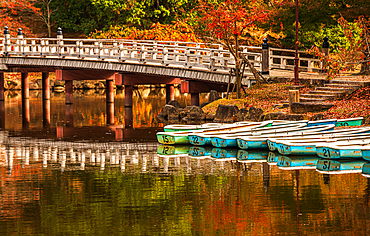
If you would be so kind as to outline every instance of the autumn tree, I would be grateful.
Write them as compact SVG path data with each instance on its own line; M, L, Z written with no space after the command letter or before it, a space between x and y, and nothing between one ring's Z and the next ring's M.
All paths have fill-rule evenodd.
M231 53L235 60L235 70L237 94L238 99L240 96L242 73L242 59L249 66L258 84L261 81L257 71L245 56L241 52L240 46L241 44L241 38L246 36L248 31L255 26L256 22L265 20L268 15L268 10L266 10L266 6L255 0L227 0L219 2L213 1L201 0L198 8L197 9L199 16L197 23L198 23L199 31L208 41L220 43Z
M24 33L30 35L31 31L29 27L25 25L23 21L26 14L31 13L29 14L34 14L34 13L38 14L39 9L35 7L32 1L26 0L0 0L0 29L4 29L5 26L9 27L10 32L13 36L16 35L18 28L22 28Z

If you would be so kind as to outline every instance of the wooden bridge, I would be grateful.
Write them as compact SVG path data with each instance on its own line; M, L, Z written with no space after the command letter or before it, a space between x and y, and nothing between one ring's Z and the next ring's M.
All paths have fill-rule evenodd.
M106 80L106 104L114 103L114 85L125 85L125 106L132 106L132 85L147 84L166 84L166 101L174 99L174 84L181 84L181 92L191 94L191 105L199 105L199 93L209 92L212 88L221 91L226 91L228 82L235 83L235 77L230 76L230 71L235 65L235 61L230 52L218 44L210 44L187 42L128 40L82 39L64 39L60 29L57 38L25 38L20 29L16 38L11 38L7 27L4 32L4 38L0 38L0 101L4 101L4 72L20 72L22 80L22 98L29 99L28 72L42 72L43 90L43 100L50 100L50 89L49 72L55 72L57 80L65 80L66 104L73 104L73 80ZM243 52L259 71L268 76L269 70L275 68L293 70L294 66L294 50L269 48L266 41L264 47L254 47L246 46L240 48ZM319 71L322 66L320 60L303 56L304 52L300 52L300 71ZM243 86L249 86L255 81L250 72L246 71L242 81Z

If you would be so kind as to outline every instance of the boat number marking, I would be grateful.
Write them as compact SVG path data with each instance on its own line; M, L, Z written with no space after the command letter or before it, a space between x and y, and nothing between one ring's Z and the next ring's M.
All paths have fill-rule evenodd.
M168 143L169 141L168 137L165 135L163 137L162 135L163 141L164 143Z
M348 126L350 125L346 122L342 122L338 124L341 126Z
M324 161L323 164L323 169L325 170L329 170L330 168L330 166L331 162L329 161Z
M330 153L329 149L324 148L323 151L323 155L326 157L330 158Z
M198 144L199 142L198 141L198 137L196 136L194 137L193 138L193 143Z
M169 153L169 147L163 147L163 153L167 155L168 153L169 155L168 151Z
M196 157L198 155L199 149L200 148L193 148L193 153Z

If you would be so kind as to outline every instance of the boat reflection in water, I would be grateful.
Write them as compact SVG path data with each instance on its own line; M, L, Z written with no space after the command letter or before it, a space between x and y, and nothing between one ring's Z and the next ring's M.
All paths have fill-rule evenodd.
M285 156L281 155L280 157L279 155L277 162L277 166L281 169L287 170L310 169L316 169L316 167L317 163L320 158L317 156Z
M213 148L212 150L211 157L215 159L213 160L220 161L233 161L237 160L237 157L238 149L231 149L217 148Z
M267 160L269 152L265 150L253 151L239 150L237 156L237 161L239 162L246 163L263 162L267 162Z
M277 165L278 158L281 156L283 156L283 155L277 152L271 152L271 150L268 154L267 164L268 163L270 165Z
M205 146L191 146L189 152L189 156L192 156L190 157L200 159L207 158L211 158L212 151L213 147Z
M316 170L321 173L328 174L338 174L357 173L361 173L362 171L363 166L368 163L366 160L360 159L338 159L334 160L322 159L318 161Z

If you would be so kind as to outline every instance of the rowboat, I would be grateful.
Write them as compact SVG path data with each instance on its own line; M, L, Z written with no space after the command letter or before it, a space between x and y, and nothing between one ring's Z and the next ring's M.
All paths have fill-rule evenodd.
M212 145L216 147L236 147L238 146L237 139L238 138L242 136L258 136L262 135L273 134L286 133L290 131L293 131L302 127L306 126L306 124L286 124L288 125L274 126L261 128L257 128L252 131L225 135L216 135L212 137L211 138Z
M278 122L274 121L266 121L269 122L265 125L258 127L244 129L234 130L234 129L230 131L227 130L223 132L211 132L195 133L191 135L189 135L189 142L194 145L211 145L212 143L212 138L220 135L224 135L235 136L247 133L253 132L254 134L258 134L259 131L274 129L284 126L285 127L289 125L300 125L304 126L306 125L308 121L304 120L300 121L288 122L287 121L283 122L279 121ZM235 147L238 145L234 144L236 145L231 145L231 147Z
M249 129L256 128L265 126L270 123L271 123L271 121L269 122L243 122L231 124L226 124L223 126L218 128L197 130L182 131L170 132L158 132L157 135L157 139L159 143L166 144L189 144L189 136L195 134L208 133L206 134L225 132L234 132L246 130L251 130Z
M351 173L355 173L362 172L362 167L367 163L365 160L359 159L343 159L331 160L325 159L321 159L317 162L316 171L317 171L321 173L328 174L338 174Z
M213 147L205 146L191 146L189 152L189 156L200 159L205 158L210 158L211 156L212 151Z
M191 146L189 145L184 145L180 146L176 145L177 146L171 145L159 145L157 150L157 154L162 155L171 155L169 156L176 155L187 155L189 152Z
M279 155L277 162L277 166L281 169L288 170L307 169L316 169L316 165L318 161L320 158L316 156L285 156L281 155L280 157Z
M363 147L361 150L361 154L362 158L368 161L370 161L370 147Z
M348 141L340 142L336 142L335 144L319 145L316 146L316 151L317 155L323 158L329 159L350 158L362 158L362 149L368 147L366 148L370 148L370 139L365 139L367 140L352 142L346 142Z
M363 119L363 117L355 117L357 118L340 119L338 119L336 123L336 127L341 127L354 126L358 126L362 125Z
M329 143L336 144L335 142L343 141L352 142L351 144L356 144L356 141L359 145L364 143L360 140L370 139L370 134L364 135L366 134L359 134L358 136L350 137L352 138L346 137L340 137L321 139L305 139L293 141L288 141L284 140L276 141L276 146L279 152L284 155L316 155L316 146L324 146ZM339 143L339 145L346 145L346 143Z
M337 119L327 119L325 120L309 121L307 125L308 127L320 125L334 124L335 125L337 121Z
M239 150L237 154L237 161L243 163L249 163L262 162L266 162L268 157L268 153L269 152L260 150L261 151L255 151Z
M280 138L279 137L269 138L267 139L267 143L270 151L274 151L277 150L276 142L279 141L283 140L288 141L292 140L294 141L311 138L312 139L323 139L339 137L351 137L358 136L363 134L366 136L370 131L370 127L365 127L367 128L362 128L340 129L334 130L319 132L321 133L311 133L313 134L308 133L302 136L303 137L296 136Z
M270 165L277 165L278 158L283 155L280 155L282 154L276 152L272 152L270 151L268 155L267 163Z
M237 155L238 151L237 149L229 149L217 148L213 148L212 150L211 157L215 158L216 161L232 161L237 159Z
M370 178L370 163L367 163L363 165L362 168L362 175L365 177Z
M311 134L318 134L325 131L332 130L334 127L333 123L328 125L319 126L305 127L299 128L292 131L289 131L285 133L270 134L258 136L251 136L237 137L237 144L239 148L244 149L267 149L269 148L267 140L270 138L282 138L280 139L291 137L300 137Z

